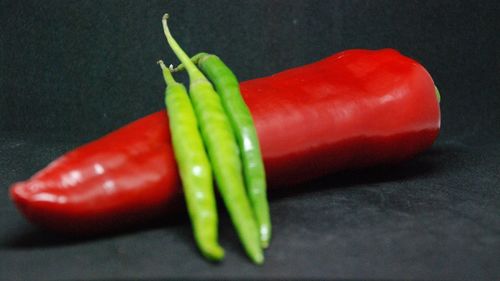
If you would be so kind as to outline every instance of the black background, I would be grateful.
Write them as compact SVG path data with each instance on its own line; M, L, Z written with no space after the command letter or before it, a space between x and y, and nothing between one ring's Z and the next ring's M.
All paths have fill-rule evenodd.
M500 280L500 160L500 43L500 6L497 1L87 1L62 1L0 1L0 280L128 280L164 278L242 278L443 279ZM83 240L68 239L39 230L25 221L10 202L7 193L10 184L27 178L63 153L140 117L163 108L163 80L156 61L161 58L170 63L178 63L164 41L160 18L166 11L171 14L170 26L174 35L189 54L205 51L219 54L243 81L314 61L348 48L394 48L422 63L432 75L442 94L442 133L433 148L410 161L393 167L382 167L340 173L306 184L291 191L271 194L271 208L274 225L274 238L262 267L253 266L244 256L228 220L221 221L221 241L226 250L226 260L220 264L212 264L203 260L194 247L187 218L172 219L129 232Z

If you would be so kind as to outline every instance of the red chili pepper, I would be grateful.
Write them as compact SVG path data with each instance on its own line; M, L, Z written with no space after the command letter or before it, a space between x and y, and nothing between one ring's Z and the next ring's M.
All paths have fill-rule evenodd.
M440 126L440 112L433 81L428 73L420 64L390 49L377 51L353 50L342 52L315 63L285 71L272 76L241 83L241 90L253 116L260 141L270 188L300 182L338 170L403 160L411 157L429 147L437 137ZM11 197L25 216L34 223L63 232L84 233L98 232L162 215L180 196L179 178L172 150L165 112L161 111L142 118L120 129L64 155L26 181L14 184L11 190Z

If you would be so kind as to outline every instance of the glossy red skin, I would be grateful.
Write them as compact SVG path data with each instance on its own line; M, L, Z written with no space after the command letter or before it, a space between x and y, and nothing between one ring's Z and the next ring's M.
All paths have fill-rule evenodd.
M438 135L440 127L440 112L432 79L421 65L391 49L377 51L353 50L342 52L315 63L285 71L272 76L241 83L241 90L253 116L260 141L270 188L297 183L339 170L404 160L430 147ZM120 129L64 155L26 181L14 184L11 189L11 197L23 214L34 223L59 231L73 233L94 233L164 215L180 198L181 188L171 145L166 113L161 111L142 118Z

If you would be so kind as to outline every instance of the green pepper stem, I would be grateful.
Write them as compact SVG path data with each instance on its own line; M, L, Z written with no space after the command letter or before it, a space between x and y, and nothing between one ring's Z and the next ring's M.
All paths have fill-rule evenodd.
M169 29L167 22L169 15L165 13L162 19L163 30L169 45L181 62L185 67L192 81L199 79L206 80L201 72L190 59L188 55L184 52L177 42L173 37Z
M209 54L204 52L200 52L192 57L191 58L190 60L196 65L203 59L211 55ZM173 69L172 68L172 72L179 72L185 70L185 67L182 63Z
M162 70L163 75L165 82L168 85L166 86L176 83L169 68L168 69L162 60L159 60L157 63L159 64Z

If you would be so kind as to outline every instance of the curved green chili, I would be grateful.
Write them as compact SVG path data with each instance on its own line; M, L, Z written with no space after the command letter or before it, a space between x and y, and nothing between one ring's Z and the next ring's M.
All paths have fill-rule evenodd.
M165 91L165 103L168 111L170 128L174 153L179 168L181 180L183 185L184 194L192 224L196 242L203 255L209 259L214 260L221 260L224 256L224 251L217 241L217 213L211 168L198 127L196 116L193 110L189 97L185 88L181 83L177 83L172 76L169 69L164 65L163 61L159 61L167 87Z
M262 247L267 247L269 243L271 235L271 227L268 202L267 200L265 171L256 130L254 124L251 114L241 95L239 87L239 82L234 74L218 56L212 54L200 53L190 59L197 65L213 84L217 92L221 97L222 104L229 118L240 148L247 191L249 197L259 226L261 243ZM184 65L180 64L174 71L184 70Z
M224 111L219 97L208 80L202 73L191 61L188 55L182 50L169 31L167 23L168 15L165 14L162 21L165 34L169 45L179 59L186 67L190 80L190 94L203 138L205 142L220 192L243 245L250 258L256 263L260 264L264 260L260 245L258 229L245 189L241 168L238 146L229 121Z

